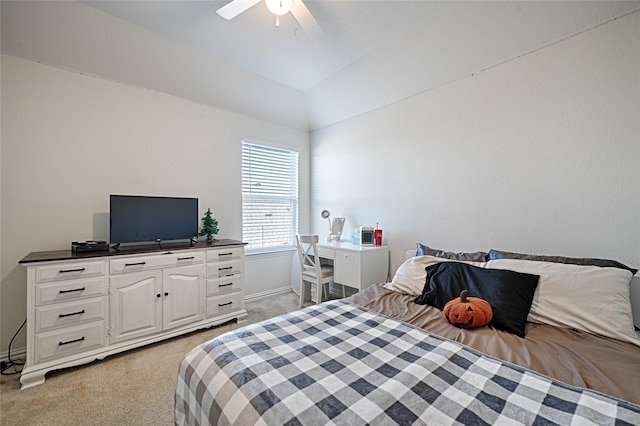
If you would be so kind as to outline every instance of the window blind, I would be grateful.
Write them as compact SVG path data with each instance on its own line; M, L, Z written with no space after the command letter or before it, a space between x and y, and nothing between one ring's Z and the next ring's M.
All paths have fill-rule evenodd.
M243 210L243 241L248 243L247 248L269 248L293 246L298 223L298 152L254 143L242 142L242 190Z

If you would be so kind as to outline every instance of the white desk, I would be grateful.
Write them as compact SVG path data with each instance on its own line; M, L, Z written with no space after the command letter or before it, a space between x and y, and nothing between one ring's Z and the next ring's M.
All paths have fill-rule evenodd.
M334 270L334 282L340 284L360 290L376 283L386 282L388 278L389 264L389 250L387 246L365 246L355 245L345 242L328 242L318 244L318 253L321 258L333 260Z

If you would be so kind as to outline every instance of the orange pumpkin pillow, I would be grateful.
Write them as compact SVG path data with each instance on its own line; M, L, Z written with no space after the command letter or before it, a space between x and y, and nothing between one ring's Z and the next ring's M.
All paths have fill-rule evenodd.
M476 328L481 327L489 323L493 317L493 312L490 304L483 299L474 297L468 297L469 291L463 290L460 296L448 302L445 306L443 310L445 317L451 324L460 328Z

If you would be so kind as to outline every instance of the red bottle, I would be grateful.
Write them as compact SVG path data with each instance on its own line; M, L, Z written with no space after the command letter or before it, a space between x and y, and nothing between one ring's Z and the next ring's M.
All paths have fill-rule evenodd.
M382 246L382 230L378 228L378 223L376 223L376 230L375 228L374 233L375 245L378 246Z

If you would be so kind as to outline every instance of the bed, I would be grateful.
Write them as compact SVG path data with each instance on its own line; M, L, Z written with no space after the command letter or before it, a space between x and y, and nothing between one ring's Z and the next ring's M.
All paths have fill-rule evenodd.
M325 302L230 332L196 347L186 355L179 368L175 400L175 424L231 424L247 425L302 424L527 424L640 424L640 336L634 327L628 286L636 270L610 260L525 255L493 250L486 253L451 253L418 244L418 249L398 269L391 282L377 284L346 299ZM472 289L491 303L498 320L478 329L457 328L445 320L435 298L446 299L461 287Z

